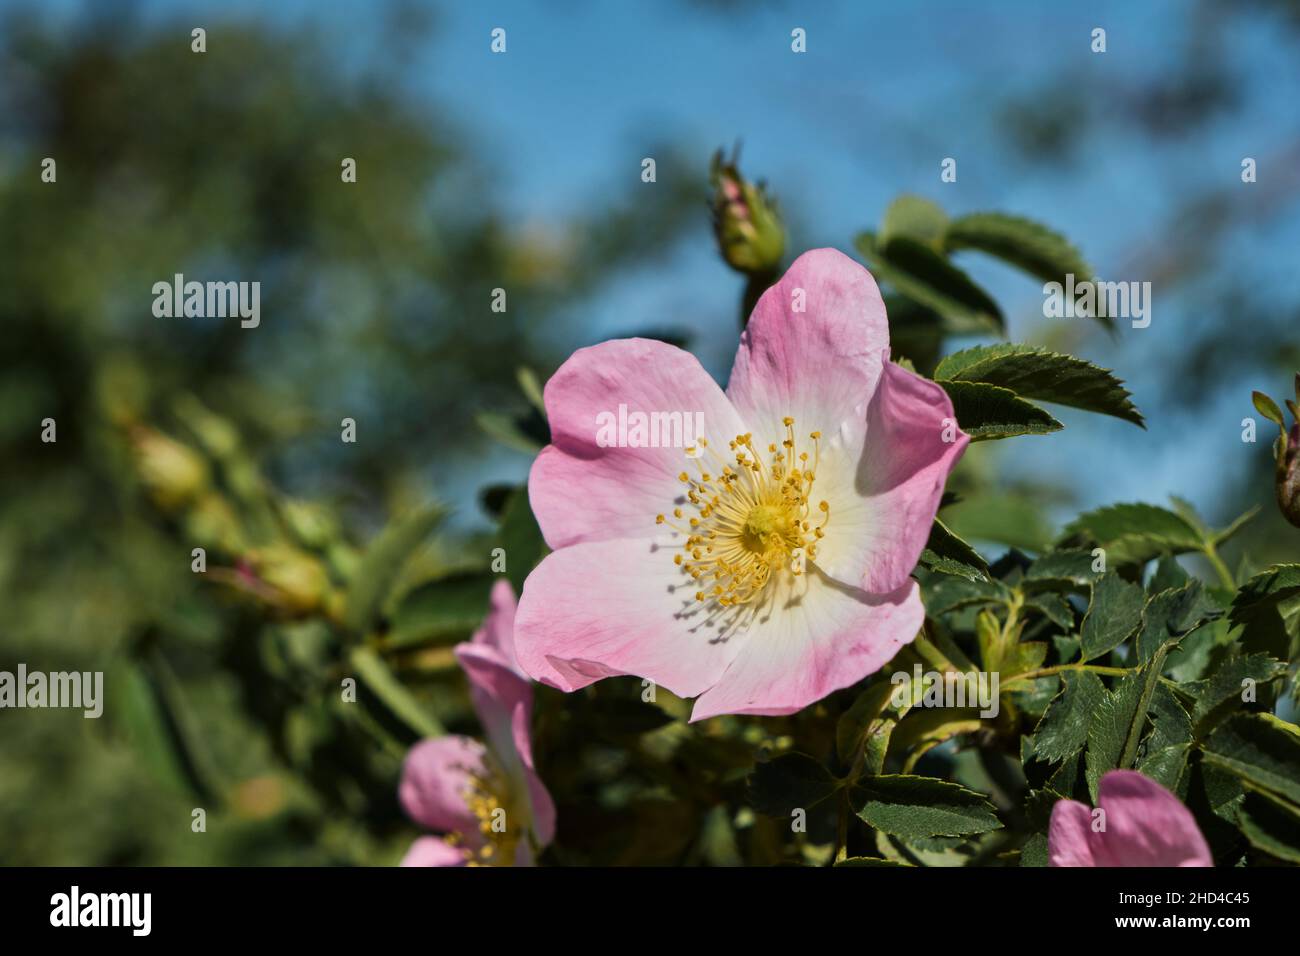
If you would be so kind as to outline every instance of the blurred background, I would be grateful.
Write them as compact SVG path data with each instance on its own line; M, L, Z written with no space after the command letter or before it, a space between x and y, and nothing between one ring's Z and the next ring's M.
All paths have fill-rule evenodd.
M1300 361L1300 122L1300 3L1258 0L1077 4L691 2L381 3L1 2L0 42L0 669L104 670L112 704L98 722L69 711L0 712L0 862L10 864L395 863L414 834L393 799L402 748L421 727L342 715L336 706L337 611L327 582L348 576L393 517L437 505L433 540L401 578L455 580L476 597L491 543L510 533L539 431L529 395L575 347L638 333L685 343L724 382L735 347L743 281L718 258L708 212L710 153L741 141L744 172L766 181L788 224L787 258L818 245L846 250L901 192L928 196L953 214L989 209L1031 216L1069 236L1103 279L1153 282L1150 328L1043 318L1041 284L986 258L961 263L1005 308L1010 339L1044 344L1117 370L1149 425L1054 409L1066 431L968 452L950 524L989 551L1042 548L1077 511L1110 502L1184 497L1218 525L1259 503L1264 509L1226 556L1245 570L1296 557L1297 536L1272 506L1271 426L1261 419L1258 444L1240 440L1254 387L1284 399ZM392 656L372 691L400 714L407 699L383 684L392 675L443 725L473 731L446 647L469 632L476 603L413 654ZM151 286L178 273L197 280L260 280L262 325L249 331L231 319L155 318ZM190 571L192 542L204 541L232 599ZM191 808L209 807L209 833L191 833ZM790 54L792 28L807 30L807 54ZM943 158L958 159L957 183L939 182ZM507 54L490 53L492 28L507 30ZM1257 160L1258 182L1241 183L1242 158ZM357 183L340 182L342 158L356 159ZM193 28L207 30L207 53L190 52ZM340 442L341 419L355 419L357 442ZM43 158L57 160L57 183L41 182ZM641 182L642 158L657 160L656 183ZM1107 29L1107 52L1089 50L1096 26ZM57 443L40 441L44 418L57 421ZM490 310L494 288L509 294L505 313Z

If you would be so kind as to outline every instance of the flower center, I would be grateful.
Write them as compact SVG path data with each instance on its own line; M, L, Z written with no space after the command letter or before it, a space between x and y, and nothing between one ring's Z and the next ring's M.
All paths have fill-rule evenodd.
M477 821L477 835L455 833L448 836L448 842L460 846L469 866L513 866L520 836L523 831L523 818L517 815L510 797L512 790L504 772L496 765L496 761L489 755L484 762L486 768L483 774L471 774L469 784L462 794L465 804Z
M807 560L816 559L818 543L829 520L829 504L823 500L814 507L820 513L814 526L812 496L820 454L820 432L811 432L812 456L796 447L793 417L783 418L786 435L780 446L769 443L765 455L755 450L751 433L739 435L729 442L732 461L724 461L709 445L707 439L699 438L699 449L687 448L700 473L694 477L684 471L678 477L686 486L686 505L695 513L687 517L684 507L674 508L671 519L665 514L656 515L657 524L668 524L683 537L682 552L674 555L674 562L688 573L699 586L694 600L729 608L755 600L774 576L786 571L795 576L802 574Z

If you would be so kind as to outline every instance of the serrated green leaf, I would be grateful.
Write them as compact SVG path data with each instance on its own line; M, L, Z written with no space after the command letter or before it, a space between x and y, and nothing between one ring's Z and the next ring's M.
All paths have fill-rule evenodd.
M1279 795L1293 802L1300 802L1300 728L1270 714L1244 714L1229 718L1210 737L1203 746L1205 761L1235 775L1250 785Z
M975 549L945 526L937 517L933 524L926 548L922 552L920 563L930 569L940 573L957 575L972 580L986 580L988 576L988 565Z
M1150 752L1138 765L1138 770L1172 792L1177 792L1186 769L1191 744L1183 743L1170 745Z
M1048 591L1044 591L1039 593L1028 595L1025 600L1025 607L1039 612L1059 628L1068 631L1073 629L1074 623L1074 612L1069 602L1059 594Z
M1051 402L1116 417L1144 427L1144 419L1131 402L1129 392L1112 372L1079 358L1024 344L1002 343L990 346L977 346L948 356L941 361L934 374L935 380L981 382L1009 389L1019 397Z
M1300 594L1300 564L1278 564L1250 578L1240 589L1232 604L1230 618L1235 625L1245 623L1247 612L1274 606Z
M1027 591L1054 588L1060 585L1067 585L1070 590L1078 590L1084 587L1090 587L1103 573L1093 569L1096 559L1089 550L1077 549L1064 549L1049 552L1034 560L1025 573L1023 585Z
M1151 659L1156 650L1172 638L1182 636L1205 621L1221 615L1222 611L1206 593L1202 582L1193 578L1180 587L1159 592L1148 598L1142 616L1142 626L1135 643L1138 660L1144 662Z
M1195 704L1192 716L1202 731L1223 705L1231 703L1239 708L1242 704L1243 683L1248 680L1260 685L1285 676L1287 668L1285 663L1264 654L1251 654L1224 659L1215 671L1205 680L1187 686L1188 691L1195 695Z
M1096 803L1098 781L1105 772L1118 768L1138 713L1142 695L1143 681L1136 672L1123 677L1113 690L1109 692L1098 707L1088 729L1085 757L1085 776L1092 802Z
M996 257L1034 276L1049 281L1063 281L1066 275L1073 275L1077 283L1092 278L1092 270L1077 249L1063 236L1048 227L1027 218L994 212L981 212L958 217L949 224L944 236L944 246L947 251L977 250Z
M1062 690L1052 701L1034 733L1034 757L1052 763L1066 759L1078 753L1087 742L1089 724L1108 694L1102 682L1094 673L1084 671L1062 673Z
M998 580L979 580L950 575L941 575L927 583L925 604L928 612L932 617L962 608L986 604L1003 604L1011 599L1011 591Z
M871 776L863 779L853 789L851 797L855 812L864 822L880 831L906 840L942 836L961 836L984 832L1002 827L993 807L984 795L953 782L934 778L899 774Z
M1108 571L1093 587L1092 599L1081 629L1081 659L1086 662L1110 651L1134 634L1141 624L1145 595L1142 588L1125 580L1113 571Z
M1279 859L1293 863L1300 863L1300 807L1272 797L1265 793L1252 791L1246 794L1237 816L1237 822L1242 832L1254 847Z
M902 236L892 237L887 246L879 242L874 234L868 232L858 235L854 245L866 260L877 280L887 283L899 293L934 311L944 319L946 329L952 333L1003 333L1004 319L997 303L964 272L924 243Z
M803 753L792 752L782 754L768 761L757 764L748 779L749 801L755 811L772 817L789 818L795 810L807 811L831 796L840 788L841 784L819 761Z
M348 588L345 617L346 626L357 632L367 633L375 624L401 572L409 560L443 518L444 510L430 506L393 521L374 539L361 558Z
M1145 562L1166 553L1177 554L1201 550L1203 543L1201 535L1185 519L1169 509L1143 503L1123 503L1103 507L1079 516L1065 528L1065 540L1078 539L1098 544L1105 550L1108 565L1118 565L1133 562Z
M983 383L942 381L941 385L950 396L959 427L975 441L997 439L1017 436L1046 434L1062 429L1063 425L1043 409L1020 398L1009 389Z

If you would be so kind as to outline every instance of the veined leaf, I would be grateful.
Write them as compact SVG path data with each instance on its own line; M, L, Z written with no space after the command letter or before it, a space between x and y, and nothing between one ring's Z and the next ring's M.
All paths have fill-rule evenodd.
M1131 401L1129 392L1112 372L1079 358L1023 344L1002 343L990 346L976 346L943 358L934 374L935 380L981 382L1009 389L1018 396L1046 401L1117 417L1145 428L1143 418Z
M1107 695L1106 689L1095 673L1084 671L1062 673L1062 691L1052 701L1034 733L1034 755L1039 759L1052 763L1064 760L1078 753L1087 742L1089 724Z
M1249 612L1276 605L1300 594L1300 564L1279 564L1250 578L1240 589L1233 602L1230 616L1234 624L1244 623Z
M1079 252L1065 237L1045 226L1023 217L991 212L984 212L961 216L951 221L944 235L943 245L947 251L978 250L998 258L1039 278L1050 281L1063 281L1067 274L1074 275L1076 283L1091 279L1093 271Z
M899 774L867 777L854 787L851 796L857 815L869 825L883 832L906 840L938 836L960 836L984 832L1002 827L993 807L984 795L949 781L933 778Z
M1092 599L1081 629L1081 661L1088 661L1110 651L1135 633L1141 624L1145 595L1141 587L1125 580L1113 571L1108 571L1093 587Z
M1239 777L1251 786L1278 794L1295 803L1300 803L1300 729L1270 714L1242 714L1231 718L1219 727L1204 744L1204 760Z
M1148 561L1164 553L1177 554L1202 550L1203 542L1201 535L1185 518L1163 507L1142 503L1123 503L1103 507L1084 514L1074 520L1065 530L1066 540L1079 539L1099 545L1105 550L1109 565Z
M1012 390L984 383L942 381L938 383L949 393L959 426L975 441L1011 437L1030 434L1046 434L1062 429L1063 425L1043 409L1020 398Z
M940 519L935 518L927 544L919 562L934 571L961 576L974 580L988 580L988 565L976 550L944 525Z
M867 261L876 278L892 286L897 292L934 311L944 318L947 331L957 334L988 333L1003 334L1004 318L995 301L964 272L925 243L903 236L894 236L887 245L878 242L874 234L867 232L858 235L855 246Z

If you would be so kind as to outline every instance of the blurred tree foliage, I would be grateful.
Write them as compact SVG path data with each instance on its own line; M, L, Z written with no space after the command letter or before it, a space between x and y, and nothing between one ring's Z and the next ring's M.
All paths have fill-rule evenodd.
M568 222L526 227L501 215L494 171L446 114L379 75L339 67L328 43L257 23L209 22L207 54L192 54L188 25L135 22L114 6L68 32L31 11L7 14L0 31L0 324L0 594L7 618L0 639L0 669L103 670L115 705L97 722L60 710L6 716L0 756L0 858L11 864L394 862L410 835L393 799L401 740L331 710L340 675L320 672L339 637L327 624L286 620L346 578L376 526L415 507L453 463L482 457L488 440L473 419L483 408L527 408L515 379L520 365L550 372L547 325L621 271L667 253L704 193L704 171L674 176L671 149L660 151L661 202L649 209L624 197L596 197ZM189 279L261 281L261 327L243 330L237 320L154 318L151 287L179 272ZM229 583L275 582L275 619L214 598L213 581L191 572L190 546L201 543ZM425 571L467 564L471 541L443 535L419 559ZM464 719L458 681L433 682L436 709ZM397 20L391 51L409 47L411 23ZM191 833L193 807L207 808L208 833ZM339 441L342 418L357 420L357 444ZM58 443L42 444L40 422L55 418ZM341 182L342 158L357 160L357 183ZM490 311L494 288L508 289L508 311ZM43 158L57 160L57 183L40 181Z

